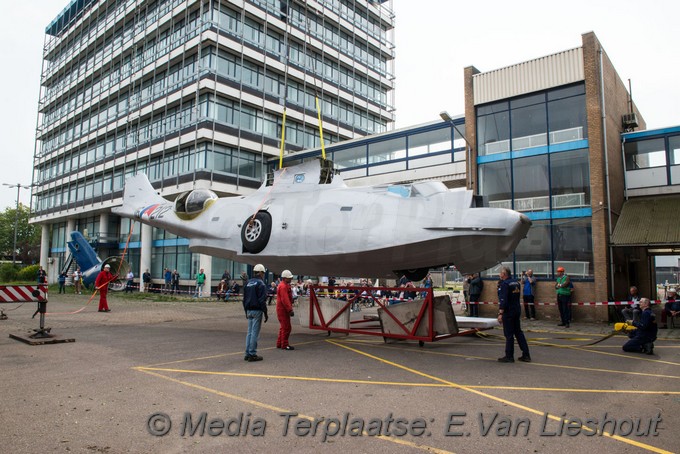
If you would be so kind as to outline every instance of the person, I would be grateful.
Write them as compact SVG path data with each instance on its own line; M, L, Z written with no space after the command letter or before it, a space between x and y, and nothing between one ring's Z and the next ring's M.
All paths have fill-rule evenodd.
M523 355L518 358L518 361L531 362L531 358L527 341L521 327L520 321L521 317L520 294L521 292L520 283L510 277L510 269L506 267L501 267L500 274L500 281L498 291L499 305L498 322L502 324L504 335L506 340L505 355L497 360L504 363L514 363L514 343L515 337Z
M661 320L662 324L661 329L667 329L667 320L668 316L674 317L680 313L680 302L677 298L676 293L676 289L672 287L668 289L666 298L666 302L663 309L661 313Z
M171 293L172 283L172 273L169 268L165 268L164 271L164 292L169 294Z
M245 271L244 271L242 272L241 273L240 278L242 282L241 288L246 286L248 281L248 277Z
M267 303L268 307L272 302L276 296L277 288L277 282L273 280L268 288L267 293L268 298Z
M629 323L637 328L629 335L630 339L623 345L622 350L628 352L645 353L649 355L653 355L654 342L657 337L657 325L655 316L650 306L650 300L647 298L640 298L639 303L641 313L639 322L634 320Z
M266 299L266 286L263 280L265 273L265 269L263 265L257 264L253 269L254 276L245 284L244 291L243 305L248 323L248 329L246 339L246 347L244 360L250 362L261 361L264 357L257 355L257 344L263 318L266 324L268 317Z
M216 296L218 301L222 298L225 302L226 300L227 289L228 290L227 284L225 279L221 279L216 289Z
M336 284L336 278L332 276L328 278L328 294L331 298L335 298L336 296L335 288Z
M479 274L480 273L474 273L469 280L469 285L470 301L469 312L471 317L478 317L478 313L479 307L478 302L480 301L484 283Z
M37 273L37 283L40 284L46 284L47 282L47 274L45 270L44 270L42 266L39 266L39 269Z
M108 306L107 298L108 288L109 283L117 278L117 275L113 275L110 271L110 265L106 264L103 269L99 273L95 281L95 289L99 290L100 294L99 307L99 312L109 312L111 311Z
M66 271L62 271L58 276L59 294L64 293L65 295L65 286L67 275Z
M133 291L134 281L134 274L132 270L130 270L127 274L126 278L127 280L126 284L125 293L131 292Z
M523 299L526 319L535 320L536 315L535 306L535 291L537 278L533 276L533 270L529 268L526 272L522 271L521 282Z
M149 292L149 291L151 287L151 275L149 269L146 269L146 270L143 274L142 278L144 287L144 292Z
M289 270L284 270L281 275L281 281L277 287L276 298L276 311L280 326L279 334L276 343L276 347L285 350L294 350L293 346L289 345L289 338L291 331L291 318L294 314L293 307L293 293L290 285L293 275Z
M557 277L555 285L558 306L561 322L558 326L570 327L571 315L571 300L572 288L569 276L565 273L565 269L561 266L557 268Z
M171 279L172 287L172 293L175 294L179 294L180 292L180 287L179 289L180 281L180 274L175 268L172 273Z
M432 277L430 273L428 273L423 283L423 287L426 288L432 288L433 286L433 282ZM427 291L421 292L420 298L425 299L427 295Z
M469 294L470 280L472 279L472 275L466 275L464 279L463 280L463 292L464 300L466 307L469 307L470 297L469 299Z
M624 318L624 321L628 322L632 320L639 321L641 312L640 305L639 306L640 297L636 286L631 286L627 298L630 304L621 311Z
M203 267L199 269L201 270L197 274L195 278L196 286L196 291L195 295L200 298L201 296L202 298L202 293L206 278Z
M226 285L228 289L229 288L231 279L231 276L228 270L225 269L225 270L221 278L222 279L226 281Z
M77 267L73 274L74 288L74 293L77 294L82 294L82 273L80 269L80 267Z

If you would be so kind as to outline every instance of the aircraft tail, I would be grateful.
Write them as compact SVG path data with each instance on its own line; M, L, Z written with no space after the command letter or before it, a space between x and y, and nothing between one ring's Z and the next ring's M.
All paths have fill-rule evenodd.
M139 174L127 179L125 183L122 206L113 208L113 212L121 216L133 218L139 211L167 203L169 202L159 195L150 183L145 174Z
M109 285L109 289L116 291L124 290L125 284L123 280L130 270L130 265L120 257L114 256L109 257L102 261L97 255L94 249L88 242L81 233L77 231L70 232L72 240L67 245L82 272L83 283L87 286L92 285L104 265L111 265L111 272L119 275L119 278L114 280Z

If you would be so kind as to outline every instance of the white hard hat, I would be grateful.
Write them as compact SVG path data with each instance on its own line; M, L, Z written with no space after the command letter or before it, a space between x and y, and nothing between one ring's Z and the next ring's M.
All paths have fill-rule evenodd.
M670 288L669 287L668 292L674 292L675 294L676 290L675 288Z
M258 264L253 267L254 272L265 272L265 267L261 264Z
M106 269L110 269L110 265L108 264L107 264L103 267Z
M284 278L291 278L293 277L292 273L288 270L284 270L281 274L281 277Z

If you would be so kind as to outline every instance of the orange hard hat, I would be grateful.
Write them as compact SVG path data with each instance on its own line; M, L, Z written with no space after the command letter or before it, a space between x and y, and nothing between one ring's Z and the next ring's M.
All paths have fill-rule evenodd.
M565 269L562 267L558 267L557 270L557 272L565 272Z

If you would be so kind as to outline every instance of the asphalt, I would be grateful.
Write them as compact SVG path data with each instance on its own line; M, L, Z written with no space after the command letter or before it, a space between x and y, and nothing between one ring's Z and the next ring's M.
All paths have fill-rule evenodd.
M680 411L680 329L661 331L652 356L622 352L625 337L618 334L592 346L585 346L613 332L608 324L574 324L567 331L546 320L522 321L530 346L533 363L498 364L504 348L501 329L485 331L482 335L451 338L419 346L416 341L385 343L380 336L332 334L301 327L294 320L291 341L295 352L275 349L278 324L273 306L259 340L260 363L243 361L246 322L240 302L219 303L212 300L160 301L112 296L110 313L100 313L86 295L50 295L46 324L58 340L72 339L76 342L31 346L8 337L38 328L35 303L1 305L9 319L0 321L0 381L3 409L0 419L0 445L3 452L22 453L47 452L119 453L242 452L437 452L478 453L491 451L550 453L573 451L608 453L678 452L680 440L677 424ZM590 430L604 423L609 434L601 435ZM352 314L361 318L368 311Z

